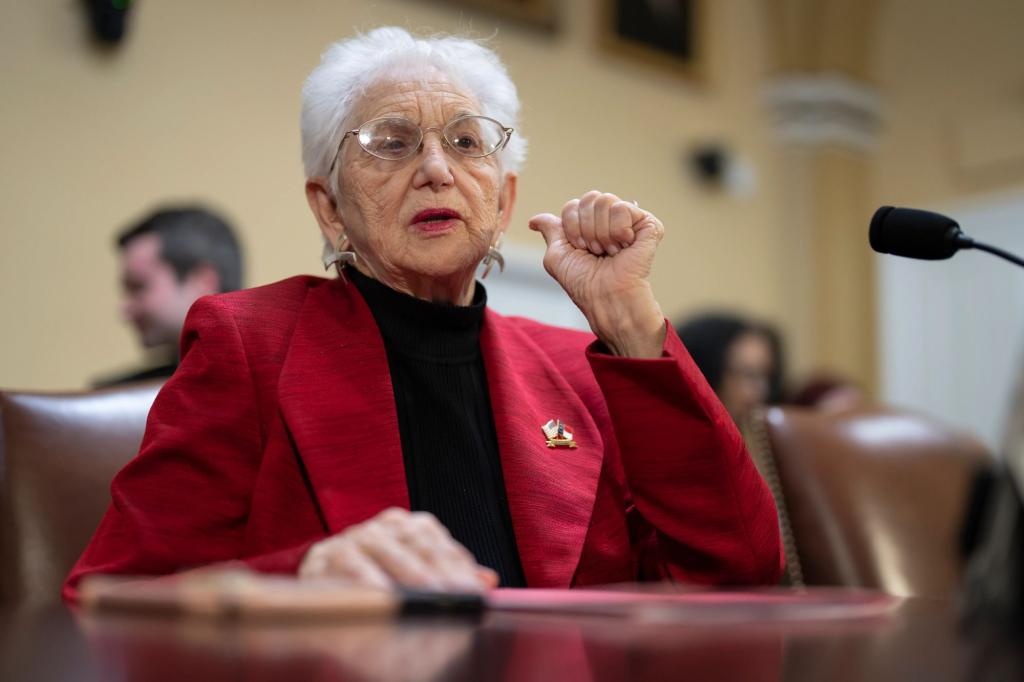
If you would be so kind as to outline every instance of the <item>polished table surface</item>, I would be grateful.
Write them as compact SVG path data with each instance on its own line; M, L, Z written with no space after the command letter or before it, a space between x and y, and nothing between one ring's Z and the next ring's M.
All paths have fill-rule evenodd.
M707 620L691 615L650 620L581 614L574 615L493 611L476 618L430 617L425 616L326 623L232 623L106 614L75 614L63 607L0 609L0 680L181 680L185 679L254 680L666 680L1024 680L1024 659L1018 637L972 634L960 627L952 602L911 597L893 601L886 613L859 617L780 619L771 615Z

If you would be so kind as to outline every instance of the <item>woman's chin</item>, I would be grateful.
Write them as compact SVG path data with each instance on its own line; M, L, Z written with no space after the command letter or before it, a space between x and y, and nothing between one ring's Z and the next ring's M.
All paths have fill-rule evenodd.
M474 252L470 253L464 249L454 250L425 248L416 253L402 265L408 274L419 279L433 279L439 283L455 280L471 280L474 276L482 256Z
M411 270L426 276L445 278L475 269L486 253L486 249L481 249L455 234L450 234L445 238L429 238L417 241L407 250L404 264Z

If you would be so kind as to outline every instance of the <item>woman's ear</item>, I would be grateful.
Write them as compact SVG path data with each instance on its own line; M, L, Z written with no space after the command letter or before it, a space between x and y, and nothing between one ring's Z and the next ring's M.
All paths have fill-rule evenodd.
M308 179L305 185L306 196L310 207L325 239L333 246L337 246L339 240L345 233L345 227L338 212L336 203L331 193L328 189L328 180L323 177L314 177Z
M516 194L517 174L509 172L505 175L499 192L498 203L498 226L501 233L505 232L509 226L512 212L516 198Z

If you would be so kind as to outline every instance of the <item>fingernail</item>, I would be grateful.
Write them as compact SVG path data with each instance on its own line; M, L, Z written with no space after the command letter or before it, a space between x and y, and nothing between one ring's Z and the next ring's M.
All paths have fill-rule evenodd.
M619 247L618 247L613 244L614 245L609 245L606 250L608 254L612 256L616 255L619 251Z
M576 246L581 249L585 250L589 249L586 242L583 238L579 238L576 242Z
M600 244L596 241L592 241L589 246L591 251L596 254L602 253L603 250Z

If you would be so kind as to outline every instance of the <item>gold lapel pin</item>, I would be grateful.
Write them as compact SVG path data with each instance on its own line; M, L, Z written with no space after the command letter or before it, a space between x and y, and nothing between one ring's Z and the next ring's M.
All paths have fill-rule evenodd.
M573 439L573 435L569 430L568 426L558 419L552 419L545 423L541 428L546 438L547 447L552 448L560 447L577 448L579 444Z

